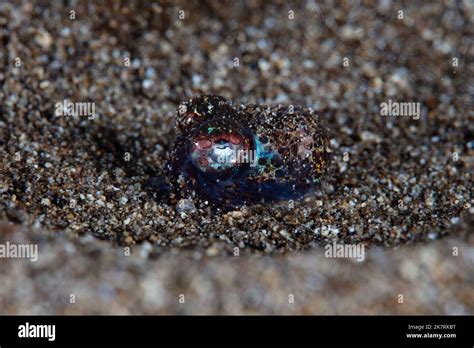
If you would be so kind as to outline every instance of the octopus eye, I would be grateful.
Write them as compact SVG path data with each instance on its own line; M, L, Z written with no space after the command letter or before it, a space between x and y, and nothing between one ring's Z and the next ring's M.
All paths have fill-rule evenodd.
M238 168L243 164L241 160L243 153L250 148L250 140L242 135L232 132L210 132L210 134L201 134L192 140L190 155L192 164L202 172L207 174L218 173L224 173Z

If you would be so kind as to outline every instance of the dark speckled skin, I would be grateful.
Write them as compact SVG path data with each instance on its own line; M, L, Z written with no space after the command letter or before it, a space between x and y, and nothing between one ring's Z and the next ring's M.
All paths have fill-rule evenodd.
M177 113L177 139L172 149L165 171L164 176L172 188L172 196L177 199L195 195L210 205L220 207L237 207L242 205L302 198L316 188L329 167L330 157L329 140L318 116L309 109L298 107L272 107L261 105L235 105L219 96L199 96L179 105ZM206 164L213 159L209 150L228 149L230 145L253 151L253 162L244 160L215 170ZM231 139L239 145L231 145L227 139Z

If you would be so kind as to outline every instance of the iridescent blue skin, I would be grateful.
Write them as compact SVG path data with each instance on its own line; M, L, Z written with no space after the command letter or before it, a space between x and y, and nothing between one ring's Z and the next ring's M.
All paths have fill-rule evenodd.
M277 107L271 108L266 106L248 105L235 106L220 96L199 96L178 106L177 125L177 139L171 152L164 174L172 189L172 196L174 200L191 196L196 196L214 207L232 208L244 205L302 198L312 192L319 184L329 165L330 157L329 142L324 128L317 117L310 109Z

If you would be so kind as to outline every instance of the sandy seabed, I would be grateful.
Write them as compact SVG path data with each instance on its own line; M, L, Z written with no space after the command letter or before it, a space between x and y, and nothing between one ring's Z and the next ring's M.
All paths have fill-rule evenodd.
M474 257L472 177L474 162L474 8L471 2L375 2L371 4L269 1L227 2L132 2L126 5L78 2L69 3L13 1L0 3L0 244L10 243L38 245L38 260L0 258L0 314L231 314L248 313L291 314L474 314ZM164 202L152 182L159 176L175 137L174 125L175 109L180 102L198 94L219 94L237 103L300 105L313 108L329 129L333 156L331 172L317 192L306 200L276 205L255 205L223 213L213 212L197 196L178 206ZM325 257L325 246L335 243L365 246L365 260ZM381 104L395 101L420 103L420 117L381 115ZM94 116L58 116L55 112L58 102L94 103Z

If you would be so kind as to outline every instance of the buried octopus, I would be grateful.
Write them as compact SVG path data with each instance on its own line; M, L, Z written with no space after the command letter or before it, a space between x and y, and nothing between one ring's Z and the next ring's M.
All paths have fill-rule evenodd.
M305 197L317 188L328 169L330 160L329 140L325 129L317 115L310 109L298 107L272 107L261 105L235 105L222 97L209 95L196 97L178 106L176 123L177 139L173 146L161 177L172 202L185 198L196 198L213 207L226 209L239 207L245 205L293 200Z

